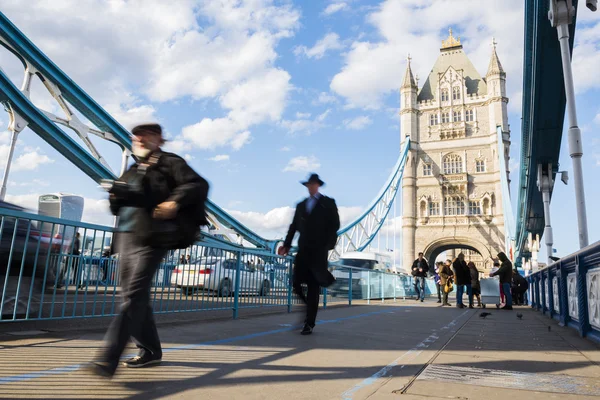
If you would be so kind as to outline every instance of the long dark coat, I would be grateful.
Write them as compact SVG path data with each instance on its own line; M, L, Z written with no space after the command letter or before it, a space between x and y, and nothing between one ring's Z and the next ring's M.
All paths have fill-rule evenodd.
M337 232L340 226L338 210L334 199L321 195L309 215L306 210L306 199L297 204L296 211L285 240L284 246L289 248L296 232L300 233L298 244L298 251L295 261L294 279L300 282L307 282L310 278L310 274L318 281L321 286L327 286L333 282L333 278L328 271L328 251L334 248L337 240Z

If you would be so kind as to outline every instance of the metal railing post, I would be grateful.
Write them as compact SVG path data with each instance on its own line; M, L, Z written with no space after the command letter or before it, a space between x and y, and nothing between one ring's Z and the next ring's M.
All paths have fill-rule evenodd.
M289 264L288 269L287 290L287 301L288 312L289 314L292 310L292 301L293 279L293 272L292 267L293 263L289 260L288 259Z
M350 267L349 272L349 280L348 299L348 303L350 307L352 304L353 290L352 292L353 287L353 283L352 278L353 273L351 272L353 271Z
M559 322L561 326L567 326L569 319L568 289L567 284L567 271L563 265L562 261L559 261L559 277L558 281L559 287L559 307L560 317Z
M233 319L237 319L239 310L239 299L240 281L241 273L242 251L237 251L236 275L234 285L235 290L234 295L233 315Z
M370 282L370 271L367 271L367 304L370 304L371 291Z
M381 302L384 303L384 299L385 295L383 288L384 288L384 281L386 274L384 273L379 273L380 281L380 288L381 298Z
M326 308L327 306L327 289L325 286L323 289L323 308Z
M581 337L584 337L591 328L589 323L588 302L587 283L586 285L587 278L586 274L588 269L586 264L582 263L580 257L575 255L576 271L576 279L578 303L578 329Z

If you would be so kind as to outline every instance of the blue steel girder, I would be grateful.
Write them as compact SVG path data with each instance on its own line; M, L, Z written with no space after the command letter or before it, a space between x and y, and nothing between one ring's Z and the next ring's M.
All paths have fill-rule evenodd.
M31 65L41 79L46 80L56 87L67 101L92 123L108 134L105 138L118 144L124 149L131 151L131 138L129 132L74 82L23 34L4 14L0 12L0 44L13 53L23 64L26 69ZM109 168L83 148L68 135L55 125L46 114L38 109L12 82L0 69L0 98L12 112L15 112L26 121L31 129L77 167L97 182L101 179L116 179L115 175ZM234 231L251 244L274 251L277 241L265 239L253 232L209 200L206 205L208 211L221 225Z
M528 254L526 248L528 234L542 235L544 228L544 220L542 196L537 187L536 176L538 163L551 163L554 167L558 166L565 112L566 100L559 42L556 29L552 27L548 18L549 0L525 0L525 42L524 51L521 162L519 186L518 212L516 226L516 262L520 264L520 257ZM569 27L571 52L572 51L576 24L576 18ZM573 6L577 7L578 0L573 0Z
M330 254L329 258L333 261L337 260L343 253L350 251L364 251L374 239L386 221L390 210L395 200L399 190L410 146L410 139L407 137L397 162L393 170L385 184L378 195L361 215L353 221L338 231L338 240L335 248Z

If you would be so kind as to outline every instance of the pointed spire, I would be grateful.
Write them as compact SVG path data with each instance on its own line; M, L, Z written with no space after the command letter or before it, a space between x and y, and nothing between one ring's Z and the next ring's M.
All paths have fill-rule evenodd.
M413 75L412 72L410 64L411 59L410 54L409 54L407 58L407 68L405 74L405 75L401 88L418 88Z
M504 70L500 62L496 51L496 47L497 43L494 37L492 43L493 50L488 69L486 76L494 75L495 74L499 75L504 76L506 75Z

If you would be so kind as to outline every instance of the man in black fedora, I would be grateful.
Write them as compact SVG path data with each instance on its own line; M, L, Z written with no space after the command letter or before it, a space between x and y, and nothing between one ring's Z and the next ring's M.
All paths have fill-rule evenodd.
M319 188L325 184L317 174L311 174L307 182L301 182L308 189L309 197L298 204L291 224L283 246L279 250L279 255L285 255L289 252L295 233L299 231L300 235L298 242L298 252L296 256L293 277L293 284L294 290L307 306L305 323L301 334L306 335L311 334L316 322L316 317L318 309L320 286L327 287L333 283L335 279L328 270L328 251L334 248L337 240L337 232L340 226L339 215L335 200L319 193ZM306 284L308 289L306 297L301 284Z

